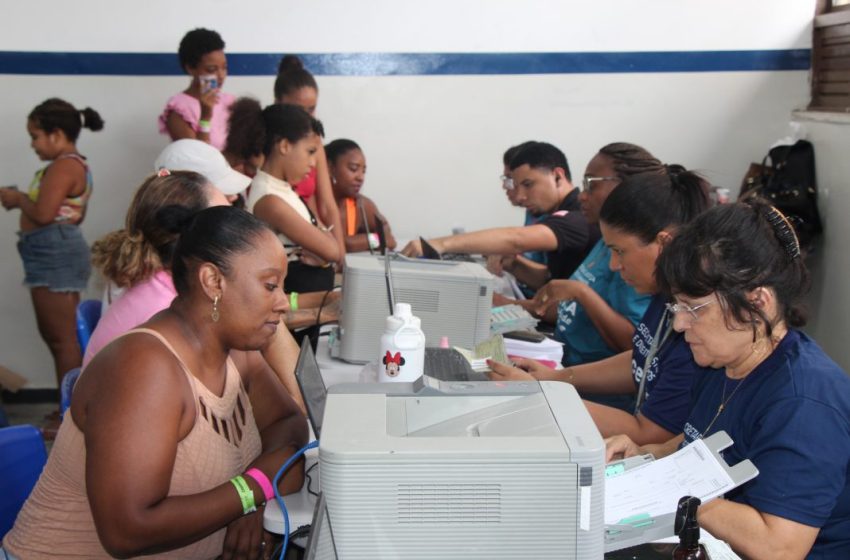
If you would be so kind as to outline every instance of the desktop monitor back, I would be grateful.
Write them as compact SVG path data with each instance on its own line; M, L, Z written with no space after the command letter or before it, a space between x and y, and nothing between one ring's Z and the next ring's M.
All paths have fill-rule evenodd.
M489 337L493 287L493 276L480 264L470 262L411 259L391 256L391 275L394 301L411 304L414 315L420 318L427 346L436 346L441 337L447 336L452 345L470 348ZM348 253L345 258L345 277L343 285L342 308L338 357L349 362L364 363L378 359L380 338L384 331L386 318L390 313L384 256Z

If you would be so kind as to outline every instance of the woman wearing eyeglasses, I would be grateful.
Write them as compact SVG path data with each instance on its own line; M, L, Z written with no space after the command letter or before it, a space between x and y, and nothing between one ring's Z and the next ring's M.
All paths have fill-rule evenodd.
M632 336L631 349L603 360L556 370L548 368L533 360L517 359L518 369L493 363L491 379L523 379L558 380L572 383L582 394L635 394L637 401L634 414L615 408L591 402L585 402L602 435L628 434L632 440L642 443L663 442L678 433L690 410L690 390L693 377L699 370L682 335L672 331L672 319L665 308L669 300L661 294L655 279L656 260L664 247L674 238L679 228L692 220L710 206L709 185L705 180L679 166L668 166L668 173L663 175L646 173L626 177L607 197L599 213L600 226L605 244L611 250L610 269L619 273L623 280L639 294L653 294L652 300Z
M694 383L694 405L680 435L663 444L640 448L623 435L608 440L608 457L651 451L658 457L672 453L683 440L686 444L724 429L735 443L723 453L729 465L749 458L760 471L755 479L699 508L699 523L713 535L729 543L743 558L850 558L850 378L809 337L795 329L805 323L799 306L808 285L808 276L793 229L781 212L763 202L751 201L746 204L723 205L700 216L667 246L658 262L659 287L674 298L674 328L688 343L698 364L720 369L699 373Z
M616 272L609 267L612 252L601 238L580 266L567 280L552 280L539 290L531 305L535 312L556 325L555 338L564 343L563 365L568 366L598 361L630 348L636 326L647 309L652 296L638 293ZM618 142L605 145L588 163L583 178L583 189L579 196L581 211L590 224L598 224L601 207L617 186L626 178L643 173L662 175L667 173L666 167L645 149L634 144Z

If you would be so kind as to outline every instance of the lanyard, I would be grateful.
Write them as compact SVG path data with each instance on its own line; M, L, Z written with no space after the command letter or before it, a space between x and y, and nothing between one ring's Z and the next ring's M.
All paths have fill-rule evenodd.
M672 331L672 322L667 322L667 310L665 309L657 328L644 363L643 373L640 379L634 412L637 415L644 400L646 388L645 386L650 364ZM663 336L661 334L662 328L666 327Z

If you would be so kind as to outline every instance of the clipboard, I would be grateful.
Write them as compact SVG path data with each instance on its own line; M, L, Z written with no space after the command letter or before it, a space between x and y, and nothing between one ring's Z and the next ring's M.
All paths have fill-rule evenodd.
M675 511L668 514L655 517L646 514L638 514L622 520L617 524L606 524L604 534L604 549L606 553L674 536ZM720 431L703 440L710 453L731 479L733 484L727 491L736 488L758 476L758 470L750 460L746 459L733 466L729 466L721 456L721 451L732 445L733 441L725 431ZM609 464L611 476L644 466L648 463L647 455ZM623 464L620 471L619 464Z

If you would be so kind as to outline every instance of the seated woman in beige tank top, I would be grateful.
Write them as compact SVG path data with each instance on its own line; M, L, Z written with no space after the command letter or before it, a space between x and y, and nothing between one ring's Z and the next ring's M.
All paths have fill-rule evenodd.
M170 207L161 218L182 233L173 255L172 272L178 295L171 305L146 323L106 346L92 361L80 379L43 474L3 543L5 550L18 558L102 558L147 555L156 558L267 558L261 519L270 484L278 468L308 440L305 419L266 361L253 351L272 345L288 302L281 287L286 274L285 251L270 229L248 213L231 207L211 207L191 216L181 207ZM280 493L296 492L303 484L303 464L298 463L281 478ZM249 514L251 500L260 507Z

